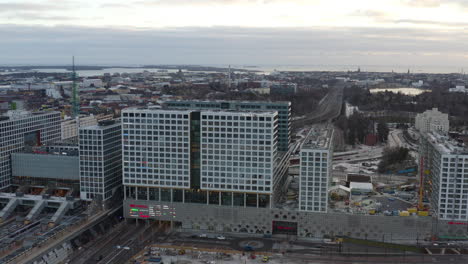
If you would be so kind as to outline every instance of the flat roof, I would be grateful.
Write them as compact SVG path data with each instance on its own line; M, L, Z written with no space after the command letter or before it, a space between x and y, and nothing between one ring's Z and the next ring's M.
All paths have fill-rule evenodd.
M450 138L449 136L443 135L437 132L433 131L425 134L425 138L440 152L444 154L449 154L468 155L468 148L462 143L460 143L455 140Z
M272 110L248 110L226 109L202 109L198 110L194 109L178 108L159 108L137 107L131 107L123 110L123 112L130 111L141 111L164 112L181 112L190 113L194 112L209 113L226 113L233 114L238 113L247 114L251 114L253 115L261 113L266 114L275 114L279 112Z
M172 103L176 102L181 103L191 103L189 102L198 103L196 102L201 103L260 103L260 104L264 103L268 103L275 104L275 103L280 104L286 104L291 105L291 102L289 101L255 101L235 100L168 100L164 102L167 103Z
M302 146L303 149L312 149L327 150L331 147L331 143L333 134L333 128L326 126L322 125L318 125L311 128L311 129L306 137Z
M356 182L350 182L350 190L355 189L372 190L373 190L373 186L372 183Z

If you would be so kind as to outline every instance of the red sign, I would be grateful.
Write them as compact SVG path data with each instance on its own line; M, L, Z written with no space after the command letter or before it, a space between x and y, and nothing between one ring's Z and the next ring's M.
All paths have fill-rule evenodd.
M148 208L148 206L144 205L140 205L130 204L130 207L137 208Z
M292 230L295 228L292 227L280 226L275 227L280 230Z
M455 222L451 221L447 223L450 225L468 225L468 223L459 222Z

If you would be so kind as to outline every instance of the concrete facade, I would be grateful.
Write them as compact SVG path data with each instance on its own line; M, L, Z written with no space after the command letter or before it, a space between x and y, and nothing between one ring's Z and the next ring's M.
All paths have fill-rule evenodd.
M31 146L47 144L60 140L60 112L37 112L33 113L23 112L21 114L13 115L0 121L0 189L10 186L12 178L11 163L11 159L10 154L20 152L25 149L26 146Z
M437 108L433 108L432 110L428 110L423 113L417 114L415 120L415 128L422 133L424 133L432 131L436 131L441 132L445 134L449 131L449 123L448 114L441 113Z
M282 102L254 101L196 101L166 101L164 105L168 108L187 109L202 109L225 110L257 111L278 111L278 151L288 151L289 145L291 141L291 135L290 137L291 129L290 125L291 117L291 102L284 101Z
M121 186L122 180L122 131L120 122L116 122L112 120L101 121L97 126L81 127L79 131L79 148L80 170L80 195L82 200L88 200L99 199L103 201L110 199L115 191Z
M56 155L50 154L17 153L13 153L11 156L12 160L12 177L27 177L36 178L51 179L75 181L79 181L79 157L77 156Z
M462 221L468 221L468 149L457 142L449 139L448 137L435 132L432 132L421 135L420 156L424 158L424 162L425 180L425 193L431 204L431 209L436 216L440 219Z
M128 218L150 220L172 221L182 229L196 231L229 232L259 234L273 234L273 221L282 221L297 224L296 236L303 237L323 238L325 236L344 236L388 242L405 240L420 241L436 236L468 236L466 224L448 221L438 221L431 217L422 217L414 216L404 217L361 215L357 215L333 213L320 213L293 211L280 209L237 207L174 203L167 203L154 201L132 200L125 200L124 205L124 216Z
M331 180L330 174L332 170L333 144L333 129L320 126L312 127L304 141L300 153L300 167L299 190L299 210L313 212L327 212L328 206L328 191L330 186Z

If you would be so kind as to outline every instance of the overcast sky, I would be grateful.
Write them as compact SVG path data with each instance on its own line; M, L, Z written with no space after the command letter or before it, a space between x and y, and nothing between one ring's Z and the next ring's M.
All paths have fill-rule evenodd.
M0 64L68 64L73 54L81 64L224 64L264 65L438 65L457 68L468 68L468 0L144 0L0 0Z

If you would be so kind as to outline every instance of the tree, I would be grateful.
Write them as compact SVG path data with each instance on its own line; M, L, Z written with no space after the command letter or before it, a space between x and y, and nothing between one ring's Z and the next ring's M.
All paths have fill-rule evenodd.
M380 142L386 142L388 138L389 133L389 129L386 123L378 123L377 128L377 134Z

